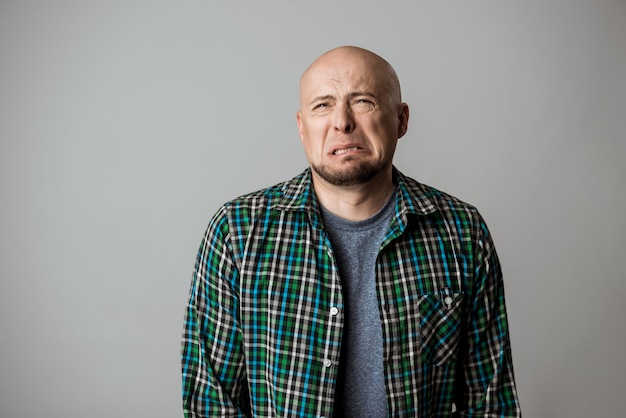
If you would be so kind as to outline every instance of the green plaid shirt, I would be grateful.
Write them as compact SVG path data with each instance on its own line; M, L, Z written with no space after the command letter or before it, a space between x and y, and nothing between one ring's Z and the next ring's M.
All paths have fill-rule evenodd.
M341 280L312 186L309 168L292 180L229 202L213 216L202 242L194 271L182 338L183 403L186 417L332 417L344 322ZM489 231L475 208L439 191L416 182L394 169L396 192L395 214L380 248L376 264L377 290L383 335L385 383L389 415L395 417L521 417L515 388L501 270Z

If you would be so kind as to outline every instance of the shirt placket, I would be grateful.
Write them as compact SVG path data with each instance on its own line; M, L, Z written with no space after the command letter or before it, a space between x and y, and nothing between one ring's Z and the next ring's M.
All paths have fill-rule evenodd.
M332 417L339 364L341 353L341 339L343 328L344 318L343 299L340 278L337 265L329 242L326 237L321 237L324 247L325 264L331 273L321 278L328 290L327 295L321 306L324 328L323 332L325 344L323 351L320 381L319 402L317 415L321 418L327 418Z

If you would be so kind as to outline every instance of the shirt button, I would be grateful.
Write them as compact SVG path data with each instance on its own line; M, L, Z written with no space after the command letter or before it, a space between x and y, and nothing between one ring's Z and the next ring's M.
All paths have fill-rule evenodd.
M332 365L332 361L329 359L325 359L323 363L324 367L327 368L331 366Z
M330 314L333 316L337 315L339 311L339 309L338 308L333 306L330 310Z
M445 297L444 302L447 306L450 306L452 304L453 300L450 296L446 296L448 297Z

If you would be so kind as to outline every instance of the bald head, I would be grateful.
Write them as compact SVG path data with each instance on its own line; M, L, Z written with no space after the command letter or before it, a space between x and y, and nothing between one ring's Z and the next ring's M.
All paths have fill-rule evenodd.
M313 181L319 196L322 185L344 191L355 186L369 196L382 189L385 200L392 185L392 161L398 139L406 133L409 113L408 105L401 102L400 86L395 71L389 63L379 56L362 48L344 46L329 51L314 61L303 74L300 83L300 110L296 114L301 141L313 172Z
M389 100L394 104L401 104L401 93L400 84L396 73L393 67L384 59L378 55L368 50L353 46L343 46L331 50L318 57L306 70L303 74L300 80L300 89L301 101L303 98L303 92L308 91L311 87L311 83L315 83L317 78L321 75L329 76L338 79L347 75L352 75L356 72L363 72L367 73L369 77L375 79L380 86L382 91L386 92L389 96Z

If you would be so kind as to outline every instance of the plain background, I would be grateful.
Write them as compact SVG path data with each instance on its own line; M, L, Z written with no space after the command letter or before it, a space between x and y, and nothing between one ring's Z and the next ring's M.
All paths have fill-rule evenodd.
M378 52L396 66L411 113L409 132L400 142L395 163L406 174L477 205L491 228L504 269L516 375L525 417L623 417L626 388L626 144L626 1L299 1L53 1L4 0L0 4L0 332L0 414L3 418L58 417L180 417L179 341L193 262L208 219L225 200L290 178L306 167L296 127L299 75L316 56L336 46L352 43Z

